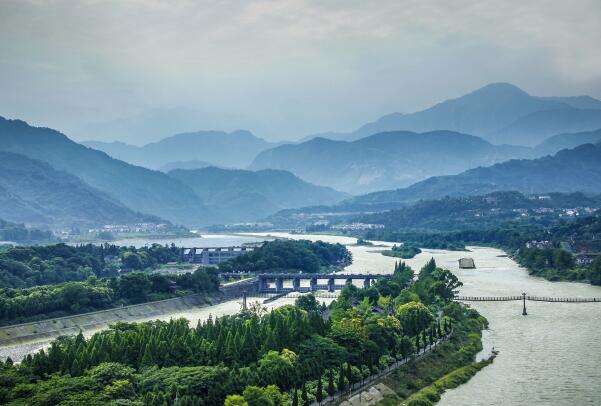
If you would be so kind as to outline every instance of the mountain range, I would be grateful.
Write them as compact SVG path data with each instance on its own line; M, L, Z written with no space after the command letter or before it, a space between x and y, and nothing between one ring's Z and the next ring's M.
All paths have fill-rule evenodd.
M427 132L437 130L447 130L476 135L494 144L510 144L528 146L534 146L550 136L560 133L588 131L601 128L601 101L588 96L562 97L540 97L532 96L516 86L506 83L494 83L457 98L444 101L424 110L408 114L394 113L383 116L373 122L367 123L351 133L332 133L320 134L316 136L352 141L377 133L402 130L418 132Z
M327 186L346 192L355 194L410 185L431 176L443 174L456 174L473 167L489 165L516 157L526 156L531 152L527 148L507 146L495 146L478 137L449 131L436 131L420 134L407 131L396 131L376 134L351 142L316 138L300 144L287 144L259 153L249 168L255 170L271 168L290 171L301 178L310 182Z
M46 163L28 158L22 155L0 151L0 212L3 219L14 222L42 226L67 227L88 227L111 223L131 223L157 221L155 217L142 215L132 210L98 190L87 185L75 176L56 170Z
M179 134L142 146L129 145L121 142L114 142L108 143L96 141L82 142L87 146L104 152L114 158L151 169L158 169L169 164L173 166L173 162L192 161L203 161L212 165L235 168L246 168L258 153L278 145L257 137L248 131L240 130L229 133L218 131L203 131Z
M337 203L349 196L327 187L319 187L306 182L286 171L274 170L249 171L224 169L213 167L194 170L175 170L168 173L172 177L191 187L204 203L210 207L216 218L221 222L236 222L260 219L283 209L303 207L309 205L327 205Z
M189 226L200 226L223 222L232 218L251 221L260 218L270 206L279 209L278 200L295 207L309 204L333 204L348 196L330 189L309 184L288 173L279 172L254 175L247 171L227 171L215 168L191 174L205 176L187 184L190 178L181 181L175 176L133 165L110 157L105 153L76 143L63 134L52 129L33 127L22 121L0 118L0 151L10 158L3 159L3 181L0 185L0 195L3 203L0 207L0 218L30 224L44 224L54 227L74 225L97 223L131 223L150 218L160 221L159 217L168 221ZM202 189L211 185L218 186L223 202ZM257 210L245 209L244 214L230 213L222 204L230 203L231 210L243 209L245 204ZM245 201L239 205L224 201L235 196ZM280 186L270 189L264 185L271 182ZM185 171L180 171L177 176L185 177ZM262 207L271 198L269 205ZM258 193L249 193L254 189Z
M538 193L561 192L569 193L578 192L597 194L601 192L601 144L584 144L572 149L561 150L557 154L532 160L512 160L487 167L474 168L454 176L436 176L402 189L377 192L352 198L341 205L363 205L393 203L405 204L424 199L435 199L447 196L454 197L486 194L497 191L516 191L527 194Z

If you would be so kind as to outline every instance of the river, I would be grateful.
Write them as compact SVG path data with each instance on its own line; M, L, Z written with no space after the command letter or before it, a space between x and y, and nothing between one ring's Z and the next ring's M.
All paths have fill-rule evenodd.
M489 329L484 332L483 341L484 349L479 358L487 357L492 347L500 351L494 363L483 369L466 384L445 393L438 405L445 406L474 405L478 406L501 405L601 405L601 303L559 303L527 302L528 316L522 316L522 302L472 302L471 305L489 320ZM578 283L552 282L531 276L500 250L480 247L469 247L470 253L438 250L425 250L407 263L417 271L433 256L438 265L451 270L464 283L459 294L469 296L499 296L518 295L525 292L531 295L563 297L601 297L601 287ZM356 262L348 269L358 272L391 272L395 260L372 252L382 248L364 247L350 247ZM477 270L458 269L458 259L466 256L474 258ZM311 235L303 238L349 243L349 238ZM279 234L296 239L302 236Z
M493 346L500 352L493 364L483 369L466 384L445 393L439 404L446 406L471 405L601 405L601 367L601 303L582 304L527 302L528 316L521 316L521 302L475 302L470 304L489 320L490 326L484 333L484 349L479 358L486 357ZM503 252L492 248L470 247L470 253L438 250L426 250L406 262L417 271L433 256L439 265L453 271L464 284L460 291L462 295L500 296L517 295L526 292L532 295L566 297L601 297L601 288L579 283L554 283L530 276L511 259L503 256ZM346 268L345 272L390 273L397 259L383 256L378 252L384 247L354 246L355 238L320 235L301 235L282 233L260 234L260 240L267 235L281 237L338 242L348 245L354 259L353 264ZM209 314L217 316L234 313L241 308L238 300L209 307L191 309L185 312L166 314L158 318L185 317L194 322L208 318ZM458 259L465 256L474 258L477 268L473 270L458 269ZM229 236L220 238L231 243L248 242L254 238ZM294 299L281 299L271 303L270 308L290 303ZM373 242L377 245L391 246L389 243ZM136 241L143 246L148 241Z

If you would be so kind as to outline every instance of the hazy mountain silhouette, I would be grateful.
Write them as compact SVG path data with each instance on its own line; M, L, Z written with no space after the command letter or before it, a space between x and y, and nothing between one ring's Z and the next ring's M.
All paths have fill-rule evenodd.
M435 175L448 174L456 174L473 167L492 164L516 157L528 156L530 150L526 148L507 146L494 146L480 138L469 135L448 131L436 131L422 134L406 131L378 133L352 142L316 138L303 143L283 145L260 153L249 168L256 170L269 168L287 170L312 183L328 186L353 194L405 186Z
M229 133L218 131L202 131L178 134L140 147L117 142L107 143L95 141L82 142L85 145L103 151L115 158L137 165L153 169L157 169L171 162L178 161L206 161L218 166L241 168L247 167L259 152L278 145L255 136L248 131L240 130Z
M55 170L49 164L17 154L0 151L0 217L9 221L37 225L56 227L82 227L106 224L118 224L160 220L154 217L133 212L122 204L103 193L87 185L78 178L65 172Z
M176 223L187 224L204 224L210 217L210 213L191 189L163 173L132 165L110 157L104 153L84 146L71 140L61 133L51 129L33 127L22 121L0 118L0 150L17 153L49 163L54 168L76 176L89 185L103 192L127 206L141 212L156 215Z
M497 191L505 191L509 190L527 193L570 192L601 193L601 144L585 144L572 149L563 150L554 155L532 160L513 160L488 167L472 169L453 176L436 176L415 184L407 188L373 193L353 198L344 204L378 204L394 202L405 203L425 199L435 199L447 196L481 195Z
M457 98L444 101L422 111L409 114L394 113L383 116L374 122L368 123L351 133L333 133L330 138L353 140L385 131L404 130L422 132L437 130L448 130L477 135L495 144L536 145L548 136L560 133L586 131L601 128L601 101L587 96L563 97L538 97L530 95L516 86L506 83L494 83Z
M214 222L230 222L251 221L259 219L285 208L296 208L309 205L334 204L349 196L327 187L315 186L300 179L289 172L277 170L264 170L255 172L243 170L234 170L209 167L195 170L176 170L169 172L170 176L190 186L214 214Z

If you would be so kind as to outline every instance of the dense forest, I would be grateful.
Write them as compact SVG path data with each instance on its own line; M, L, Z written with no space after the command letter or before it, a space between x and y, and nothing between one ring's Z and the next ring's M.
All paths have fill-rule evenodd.
M316 273L330 267L342 267L348 265L352 262L352 255L343 245L327 243L322 241L313 242L306 240L275 240L266 243L259 249L234 258L219 266L220 270L224 272L294 272Z
M65 244L56 244L44 246L18 246L5 249L0 252L0 286L6 287L23 288L40 285L61 283L69 281L82 281L91 276L102 277L116 276L120 270L131 271L138 271L153 269L162 264L179 260L180 256L180 249L174 246L165 246L154 244L149 247L136 248L132 247L120 247L110 244L73 246Z
M438 338L451 334L451 339L436 351L440 371L469 364L480 347L480 332L485 322L478 314L450 300L460 283L450 272L439 268L432 260L421 271L417 280L412 284L413 271L403 264L398 264L392 278L365 289L348 286L327 310L310 295L298 300L295 306L287 305L267 313L258 303L235 315L209 319L191 328L184 319L129 324L119 323L87 339L81 336L57 338L47 350L28 356L17 366L10 359L0 366L0 403L10 405L173 405L235 405L260 406L305 405L343 389L395 361L430 345ZM413 391L428 384L423 380ZM439 309L444 316L437 316Z

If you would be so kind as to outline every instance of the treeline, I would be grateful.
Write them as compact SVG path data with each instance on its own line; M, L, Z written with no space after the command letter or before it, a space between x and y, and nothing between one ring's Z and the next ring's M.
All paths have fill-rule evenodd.
M313 242L306 240L275 240L266 243L260 248L222 263L219 267L222 272L295 272L316 273L325 267L336 266L340 267L348 265L352 262L352 256L345 246L338 243L332 244L321 241Z
M533 275L540 276L553 281L567 280L568 281L588 281L594 285L601 285L601 257L596 258L589 266L583 267L577 267L574 256L569 252L560 248L549 248L543 249L523 247L516 251L513 256L520 265L529 269Z
M0 219L0 241L6 241L18 243L29 243L48 242L55 239L53 235L50 231L26 227L22 224L11 223Z
M0 251L0 286L16 288L22 288L50 284L56 284L71 281L82 281L93 275L99 278L115 276L120 270L135 271L155 268L160 265L165 263L179 260L180 252L174 245L166 246L155 244L149 247L136 248L132 247L121 247L109 244L72 246L64 244L57 244L44 246L17 246Z
M0 324L13 324L23 322L50 318L99 310L117 306L141 303L154 300L159 300L187 294L216 292L219 288L219 281L216 269L200 268L193 273L167 276L163 274L134 272L115 277L101 279L91 276L84 282L70 282L54 285L46 285L29 288L0 288Z
M467 339L467 327L480 331L484 324L479 315L450 300L460 283L447 271L439 269L433 261L422 269L416 282L412 283L413 271L403 264L397 265L393 277L367 289L347 287L326 313L313 297L299 299L298 306L287 305L268 313L257 305L236 315L207 320L191 328L186 320L159 321L133 324L120 323L87 339L80 335L54 341L48 350L28 356L17 366L8 361L0 367L0 403L10 405L28 405L85 404L91 406L111 403L117 405L227 405L268 406L307 405L345 388L395 361L433 344L439 338L456 331L461 339ZM463 351L464 361L469 363L475 351ZM440 308L445 313L441 319L435 315Z

